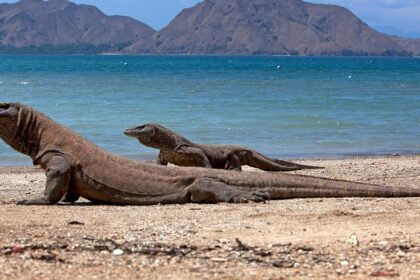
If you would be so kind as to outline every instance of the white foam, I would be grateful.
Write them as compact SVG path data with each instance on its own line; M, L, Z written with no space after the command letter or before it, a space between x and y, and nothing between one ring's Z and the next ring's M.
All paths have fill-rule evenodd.
M28 85L30 83L26 81L22 81L20 84L24 85Z

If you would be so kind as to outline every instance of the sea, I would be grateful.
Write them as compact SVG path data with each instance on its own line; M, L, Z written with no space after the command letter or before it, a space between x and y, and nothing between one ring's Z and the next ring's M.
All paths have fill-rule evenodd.
M122 135L126 127L148 123L158 123L183 135L192 141L200 143L237 144L250 147L272 157L283 158L338 157L360 155L420 154L420 58L370 57L296 57L274 56L123 56L99 55L95 56L73 55L64 56L32 55L0 55L0 102L20 102L31 106L45 113L59 123L72 129L106 150L128 158L150 160L155 158L158 151L141 145L136 140ZM31 159L14 151L0 140L0 165L31 165Z

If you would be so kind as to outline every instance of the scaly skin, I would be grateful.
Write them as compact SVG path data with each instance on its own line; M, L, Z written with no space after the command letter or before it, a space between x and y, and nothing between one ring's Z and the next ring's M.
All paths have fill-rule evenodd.
M148 147L155 148L160 150L158 157L157 163L161 165L167 165L169 162L179 166L190 166L241 171L243 165L248 165L266 171L292 171L306 169L320 169L320 167L301 165L290 162L275 159L271 159L251 149L233 145L221 145L199 144L194 143L182 136L158 124L146 124L126 129L124 134L130 137L136 138L139 142Z
M77 134L53 121L43 114L29 107L15 103L0 103L0 137L13 148L31 157L36 165L40 165L46 172L47 179L44 194L38 198L27 201L21 201L17 204L30 205L52 205L57 203L63 198L70 202L75 201L81 196L96 203L126 205L179 204L186 203L249 202L247 201L263 202L269 198L276 199L314 197L389 197L420 196L420 190L405 188L395 188L287 174L281 173L271 174L243 173L201 168L173 168L137 162L114 156L96 146Z

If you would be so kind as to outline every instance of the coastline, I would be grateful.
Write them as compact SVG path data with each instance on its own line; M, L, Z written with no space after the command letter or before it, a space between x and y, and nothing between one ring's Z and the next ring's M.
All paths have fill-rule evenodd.
M22 207L14 204L18 200L32 198L43 191L46 175L37 167L0 167L0 217L0 279L33 279L35 274L45 279L55 279L59 270L61 279L89 278L114 279L131 279L135 278L156 279L313 279L328 278L365 279L372 276L394 277L394 279L419 279L420 247L420 198L367 198L303 199L272 201L266 204L232 204L200 205L196 204L140 207L94 206L82 200L73 206ZM300 163L324 166L324 170L302 170L293 173L403 187L420 188L420 155L411 156L359 157L332 159L315 159L295 160ZM253 169L247 167L244 171L252 175Z

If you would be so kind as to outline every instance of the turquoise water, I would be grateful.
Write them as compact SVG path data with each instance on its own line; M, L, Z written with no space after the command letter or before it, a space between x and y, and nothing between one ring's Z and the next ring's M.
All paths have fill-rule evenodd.
M107 150L123 156L141 159L152 159L158 153L121 134L126 127L142 123L157 122L182 134L194 141L209 143L235 143L252 147L268 155L282 157L338 156L360 154L420 153L420 58L291 57L152 56L0 56L0 101L17 101L28 104L46 113L55 120L73 129ZM30 164L29 160L12 150L0 141L0 165Z

